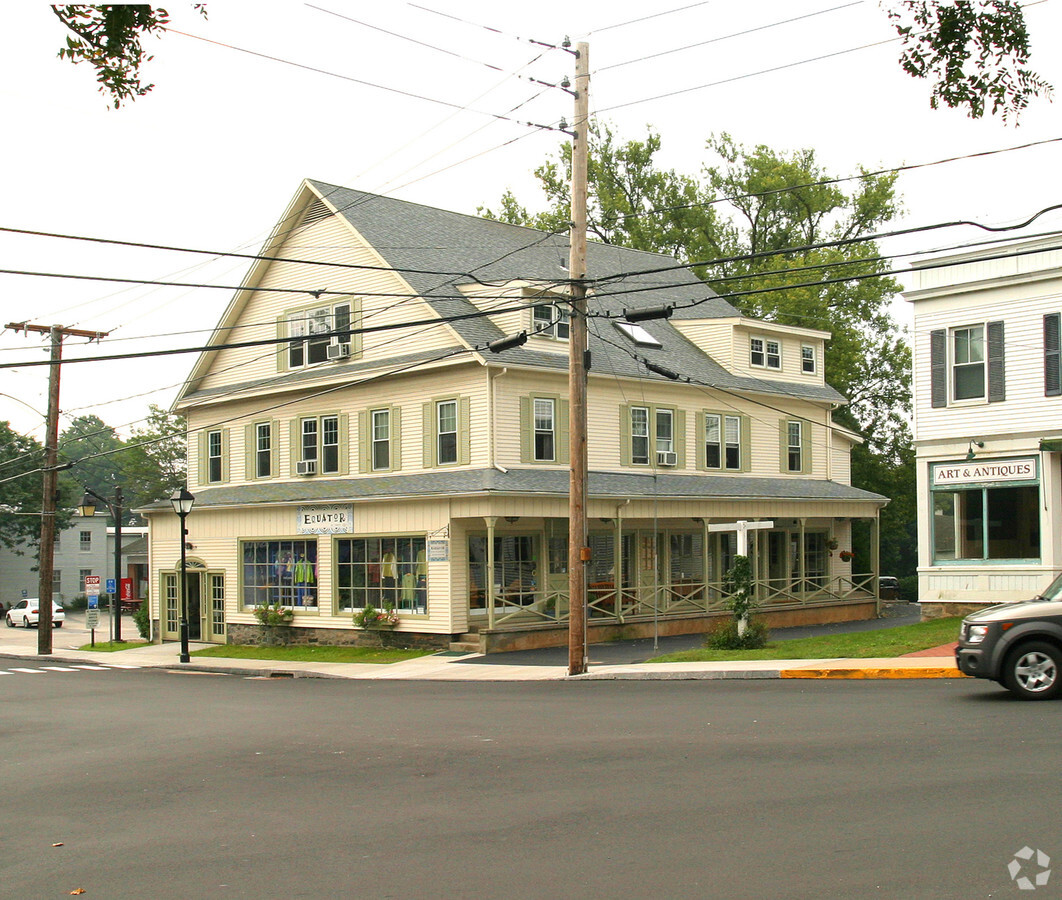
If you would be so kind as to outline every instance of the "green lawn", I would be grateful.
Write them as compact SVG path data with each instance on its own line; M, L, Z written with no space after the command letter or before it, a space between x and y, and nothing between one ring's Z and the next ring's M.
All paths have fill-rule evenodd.
M192 652L190 656L202 658L253 659L280 661L383 664L399 662L431 654L433 650L386 648L323 646L289 646L220 645Z
M118 642L102 641L97 641L94 645L90 643L77 648L82 651L101 652L113 652L131 649L145 646L149 643L140 639L136 640Z
M765 649L733 651L701 649L678 652L654 658L649 662L688 662L705 661L895 657L956 641L961 617L953 617L874 631L849 633L780 641L770 641Z

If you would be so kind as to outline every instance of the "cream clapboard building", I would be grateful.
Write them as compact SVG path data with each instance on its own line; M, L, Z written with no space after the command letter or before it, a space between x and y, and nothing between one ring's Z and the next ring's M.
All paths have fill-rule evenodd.
M919 595L925 616L955 614L977 606L1031 598L1062 570L1062 480L1059 473L1062 450L1062 379L1060 375L1060 318L1062 314L1062 252L1056 239L1036 239L960 253L928 257L917 263L906 298L914 307L914 429L918 483Z
M255 606L275 602L294 608L294 639L355 643L364 636L351 617L368 604L398 610L397 632L438 645L474 633L485 650L564 641L567 620L568 400L567 238L309 181L304 183L230 304L175 404L189 422L189 488L197 500L188 521L188 611L192 640L246 642L260 638ZM822 378L828 333L748 320L668 257L592 243L589 249L591 365L588 392L590 562L587 567L590 640L657 627L663 632L700 630L724 608L723 578L736 552L738 523L760 523L748 532L760 603L779 622L866 618L875 614L877 515L886 498L850 487L850 451L857 436L830 425L831 411L845 401ZM164 503L150 512L153 617L162 640L179 638L179 520ZM852 573L851 523L870 521L869 572ZM671 319L628 323L623 310L670 306ZM492 353L487 345L524 331L524 345ZM681 375L677 382L647 368L646 363Z

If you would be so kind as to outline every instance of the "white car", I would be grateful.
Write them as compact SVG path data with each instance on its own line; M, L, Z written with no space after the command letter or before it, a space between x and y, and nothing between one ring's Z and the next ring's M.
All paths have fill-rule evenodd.
M27 628L39 625L39 600L35 598L21 600L6 613L6 623L8 627L15 627L20 624ZM53 601L52 621L55 628L60 628L65 620L65 612L63 607Z

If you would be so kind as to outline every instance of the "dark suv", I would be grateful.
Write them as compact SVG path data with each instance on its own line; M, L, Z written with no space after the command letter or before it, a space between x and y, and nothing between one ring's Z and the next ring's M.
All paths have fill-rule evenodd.
M967 675L995 680L1022 699L1045 700L1055 698L1062 690L1062 574L1041 595L1031 600L993 606L967 616L961 625L956 655L957 668Z

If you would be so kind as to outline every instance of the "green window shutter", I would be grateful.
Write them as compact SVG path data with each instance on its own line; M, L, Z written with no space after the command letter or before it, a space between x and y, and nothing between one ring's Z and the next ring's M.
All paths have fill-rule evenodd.
M1043 315L1044 376L1044 390L1045 396L1058 396L1062 395L1062 344L1062 317L1058 312Z
M350 338L351 358L361 357L363 348L362 341L362 335L359 329L362 327L361 310L361 301L352 299L350 303L350 324L352 331Z
M555 462L566 465L569 463L570 450L569 441L569 400L558 398L555 401Z
M289 438L290 476L296 476L296 464L301 458L301 439L300 422L298 418L293 418L289 424Z
M335 436L339 443L339 475L350 475L350 417L345 413L340 413L338 426L339 434Z
M256 476L256 432L256 424L252 423L245 426L245 480L253 480Z
M225 428L221 430L221 482L227 482L230 480L230 452L229 429Z
M741 456L739 472L749 472L751 469L752 456L751 441L751 418L741 414L740 419L741 436L740 434L740 452Z
M695 440L695 465L698 470L706 470L707 466L706 460L705 439L705 414L703 410L696 413Z
M288 372L288 344L286 341L278 340L277 349L277 372ZM287 337L287 329L285 317L284 315L277 317L277 335L278 339L282 339Z
M401 407L391 407L391 469L397 471L402 468L401 445L402 428L401 427Z
M943 329L930 332L931 407L935 408L947 407L948 387L947 358L947 334Z
M359 473L367 473L372 471L371 460L371 447L370 418L368 410L361 410L358 414L358 445Z
M624 404L619 407L619 415L620 465L626 467L631 466L631 428L630 409L629 405Z
M277 477L280 475L279 466L279 454L280 424L279 420L273 419L270 424L271 442L271 473L272 477Z
M780 472L784 474L788 473L788 419L781 419L779 422L779 429L780 447L779 460Z
M200 485L204 485L208 484L208 464L207 453L208 441L207 432L202 430L197 433L198 450L197 454L198 458L198 481Z
M422 409L423 449L422 464L424 468L431 468L437 466L435 400L424 403Z
M989 403L1000 402L1006 400L1005 383L1005 374L1004 321L989 321L986 328L987 336L987 378L988 382L987 399Z
M533 419L532 412L534 399L529 396L520 396L520 461L525 464L533 462Z
M469 465L471 460L471 445L470 400L467 396L458 399L458 464L463 465Z
M685 410L679 409L674 410L674 435L673 435L678 468L685 468L686 464L686 415Z
M811 475L813 468L813 425L809 422L802 423L801 460L801 474Z

